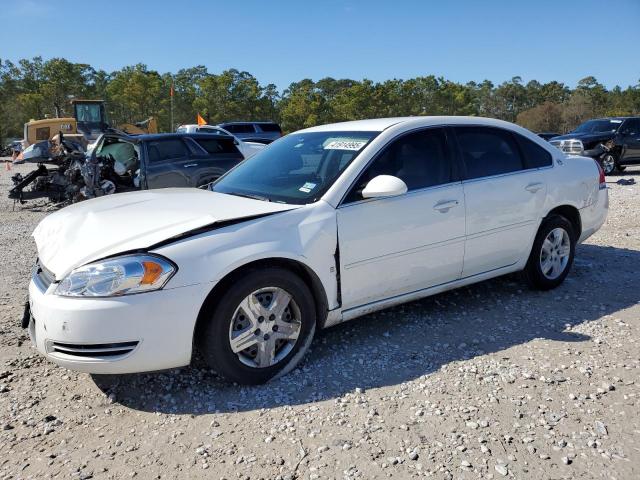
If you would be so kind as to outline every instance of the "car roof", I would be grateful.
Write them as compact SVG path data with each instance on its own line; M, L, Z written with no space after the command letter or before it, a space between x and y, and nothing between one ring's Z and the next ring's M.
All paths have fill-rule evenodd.
M640 118L640 117L636 116L615 116L611 117L607 117L595 118L587 120L581 123L586 123L587 121L600 120L623 120L627 119Z
M483 125L513 128L514 124L500 120L482 117L464 116L412 116L408 117L396 117L349 121L318 126L305 129L299 132L355 131L361 131L380 132L394 126L399 126L403 125L410 126L447 125Z
M117 136L132 142L149 141L171 138L182 138L186 137L197 138L217 138L215 139L224 138L233 139L232 135L201 133L203 132L193 133L188 133L184 132L178 133L162 133L150 134L130 135L123 132L107 132L106 134L110 136Z
M277 122L271 121L229 121L227 122L222 122L218 124L218 126L229 125L243 125L262 124L267 124L278 125Z
M178 127L179 128L183 128L183 127L187 128L191 127L202 128L209 128L220 129L224 128L217 125L211 125L207 124L203 125L193 124L183 124ZM179 132L175 132L173 133L177 133Z

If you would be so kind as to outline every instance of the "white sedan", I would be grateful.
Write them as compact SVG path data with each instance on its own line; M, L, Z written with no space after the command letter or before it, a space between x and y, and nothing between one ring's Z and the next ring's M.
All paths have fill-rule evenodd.
M569 157L527 130L503 121L468 117L414 117L356 121L310 128L289 135L221 177L208 191L192 189L151 190L104 197L72 205L46 217L34 231L39 257L33 271L24 321L38 350L53 362L72 369L97 373L121 373L147 371L189 365L196 347L211 367L230 380L245 383L261 383L293 369L308 348L315 331L374 311L519 270L533 288L545 290L559 286L570 271L576 245L597 231L606 219L608 198L603 172L592 158Z
M182 125L176 129L176 133L206 133L227 135L233 137L236 145L238 149L245 159L245 160L250 158L263 149L268 145L261 143L244 141L222 128L217 126L205 125L190 124L188 125Z

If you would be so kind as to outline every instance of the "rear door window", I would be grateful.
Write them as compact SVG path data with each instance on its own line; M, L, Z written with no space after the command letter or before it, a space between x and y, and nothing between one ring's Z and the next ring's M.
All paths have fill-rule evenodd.
M539 168L553 165L552 164L552 156L547 150L521 135L514 134L519 144L524 157L524 161L527 168Z
M281 133L281 129L278 124L268 123L260 123L262 124L258 124L259 129L263 131L264 132L274 132Z
M234 154L239 152L234 143L233 139L223 138L217 139L213 138L209 139L199 138L194 138L195 141L205 150L210 154Z
M223 126L224 129L232 133L255 133L254 125L250 124L230 124L232 125L227 125Z
M472 179L492 176L524 170L524 164L519 152L518 146L510 132L498 128L469 126L471 127L454 127L458 143L466 170L466 179Z
M168 139L150 141L147 145L148 156L150 162L154 162L182 158L189 156L189 152L186 146L182 140L178 138Z

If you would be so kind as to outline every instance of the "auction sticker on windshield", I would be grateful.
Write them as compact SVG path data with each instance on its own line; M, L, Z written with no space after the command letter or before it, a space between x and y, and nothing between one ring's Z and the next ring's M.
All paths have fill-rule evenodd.
M367 142L366 140L334 140L327 144L324 148L326 150L348 150L357 151L361 149Z
M310 193L310 191L317 185L314 183L308 182L303 185L303 186L299 188L299 191L301 191L305 193Z

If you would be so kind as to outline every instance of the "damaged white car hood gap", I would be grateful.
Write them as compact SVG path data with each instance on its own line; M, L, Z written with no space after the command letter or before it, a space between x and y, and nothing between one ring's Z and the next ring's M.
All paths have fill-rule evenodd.
M290 210L300 206L275 203L222 194L198 189L179 189L175 188L135 192L112 195L90 200L67 207L46 217L36 228L33 233L40 261L59 280L76 267L98 259L128 251L144 249L168 239L202 227L221 222Z

